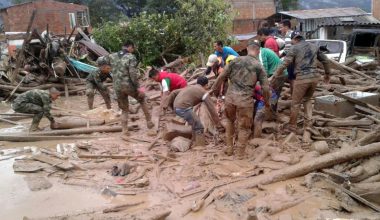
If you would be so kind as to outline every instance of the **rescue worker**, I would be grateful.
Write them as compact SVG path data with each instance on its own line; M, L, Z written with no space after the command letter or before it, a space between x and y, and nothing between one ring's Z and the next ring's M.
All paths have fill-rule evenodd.
M205 146L204 128L198 116L194 112L192 108L202 102L205 103L208 110L215 125L219 125L220 124L218 115L215 109L214 104L211 99L206 89L208 84L208 78L204 76L197 77L197 84L195 85L189 86L183 89L176 90L171 93L169 97L169 101L166 107L167 107L173 103L173 108L176 114L186 120L188 124L192 126L193 136L194 141L193 146Z
M222 74L218 77L211 90L216 95L220 89L221 84L226 80L229 79L229 84L225 98L225 113L227 118L226 133L226 139L227 145L224 152L228 155L232 155L234 149L233 142L233 138L235 134L235 123L237 120L238 126L238 130L237 135L238 137L236 146L237 150L237 155L240 159L244 156L246 147L251 130L253 115L253 101L252 94L258 80L263 88L263 92L266 108L269 108L269 87L266 73L256 57L253 56L253 41L249 41L247 49L249 55L235 58L226 68Z
M96 61L99 68L88 75L86 79L86 92L88 104L89 109L93 109L93 105L95 93L95 90L99 91L105 102L107 109L111 109L111 101L109 92L108 88L102 83L108 78L112 79L111 74L110 76L111 68L111 67L109 63L107 63L106 59L105 59L101 57Z
M50 122L51 128L56 128L57 125L54 119L50 113L52 100L53 102L60 96L60 92L55 88L51 88L49 91L34 89L21 94L14 100L11 106L14 111L20 113L34 114L31 126L29 130L34 131L40 130L38 126L43 116L45 116Z
M232 56L238 57L239 55L237 52L230 47L226 46L223 46L223 42L221 41L218 41L214 42L214 47L215 53L213 53L219 57L222 57L223 61L225 62L227 59L229 55L234 55Z
M302 101L304 105L304 134L303 138L304 142L310 142L310 134L306 129L312 125L312 101L311 99L317 86L320 76L317 69L317 60L319 60L323 65L325 72L324 79L325 83L329 83L330 79L330 73L329 60L326 55L321 52L317 46L305 41L305 40L299 31L294 31L291 36L292 44L293 45L285 57L283 62L276 70L271 83L275 82L280 77L284 74L284 70L293 62L295 67L294 69L295 77L294 86L292 96L291 113L289 123L289 127L286 129L290 132L296 132L297 128L297 118Z
M207 68L205 72L205 75L209 75L212 72L217 76L221 74L223 71L225 63L224 62L222 58L223 57L218 57L217 55L213 54L211 54L208 59L207 63L206 64Z
M271 32L269 28L261 28L257 33L257 34L259 37L260 41L264 43L264 47L270 49L275 52L276 55L279 56L279 47L277 42L275 38L271 34Z
M263 67L267 74L268 78L272 76L274 72L281 63L280 58L271 50L267 48L263 48L260 46L260 42L256 40L252 42L253 51L252 54L257 58L258 58ZM264 100L261 89L262 86L256 85L254 93L255 100L254 117L254 137L257 138L261 136L262 124L265 119L266 112L264 106L265 108ZM283 75L281 78L277 78L276 83L277 84L270 88L272 93L270 101L271 111L271 116L275 116L277 111L277 104L281 94L282 88L285 82L287 74L287 71L285 70Z
M149 72L149 78L150 78L157 82L161 83L162 90L162 94L160 106L161 111L162 115L165 112L164 105L168 96L171 92L175 90L184 88L188 85L186 79L179 75L175 73L169 73L165 71L161 71L161 72L154 68L152 68Z
M151 119L151 115L148 109L147 102L146 104L144 89L140 87L139 78L139 72L137 67L138 63L136 58L133 53L135 48L133 42L127 41L120 52L114 53L107 56L106 59L111 65L113 74L113 84L119 106L122 111L121 119L122 125L122 139L127 140L129 135L128 134L128 120L129 102L128 97L130 96L137 100L140 104L145 116L147 124L148 129L154 128L154 124Z

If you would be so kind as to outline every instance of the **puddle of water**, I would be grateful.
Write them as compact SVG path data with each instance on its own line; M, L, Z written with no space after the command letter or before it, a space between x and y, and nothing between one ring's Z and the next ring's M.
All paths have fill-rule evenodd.
M93 210L100 209L108 205L108 201L95 190L77 187L63 185L53 181L50 177L49 181L53 182L53 187L47 190L34 192L30 191L26 183L23 178L25 175L14 173L12 167L14 160L0 161L0 195L1 219L13 220L20 220L25 216L33 218L52 216L76 213L87 210Z

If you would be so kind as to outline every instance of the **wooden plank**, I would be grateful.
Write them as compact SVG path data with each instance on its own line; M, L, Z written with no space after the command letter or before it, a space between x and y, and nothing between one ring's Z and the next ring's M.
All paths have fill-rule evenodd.
M74 168L74 166L67 161L61 160L57 158L53 158L53 157L42 154L37 154L32 156L32 159L45 163L46 163L59 168L66 171Z

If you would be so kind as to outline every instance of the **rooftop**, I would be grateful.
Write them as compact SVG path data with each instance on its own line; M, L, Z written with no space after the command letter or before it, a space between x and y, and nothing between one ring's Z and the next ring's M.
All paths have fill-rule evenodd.
M334 8L324 9L306 10L302 10L288 11L278 12L281 14L287 15L295 18L302 19L313 19L326 18L339 17L343 17L358 16L367 15L368 13L361 9L359 8L352 7L348 8Z

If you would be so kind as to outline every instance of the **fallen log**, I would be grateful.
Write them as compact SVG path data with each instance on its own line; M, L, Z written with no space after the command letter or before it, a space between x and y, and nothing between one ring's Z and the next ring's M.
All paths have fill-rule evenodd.
M366 78L373 81L375 81L377 80L373 78L360 71L354 69L347 66L343 65L338 62L334 60L330 59L330 62L339 67L343 69L352 73L356 73L355 74Z
M180 136L186 138L191 139L192 137L192 129L190 126L180 125L172 123L168 123L164 132L163 133L163 138L168 141L170 141L176 137Z
M104 213L117 212L122 211L130 207L139 205L144 203L144 201L139 201L141 202L129 203L121 205L118 205L111 208L104 209L103 212Z
M103 125L105 122L105 120L99 119L87 119L89 120L79 117L61 117L63 118L56 119L57 125L58 126L53 129L69 129L82 127L91 126L96 126Z
M304 162L294 165L262 175L248 178L244 180L240 183L235 183L240 185L236 186L238 187L253 188L261 184L268 184L293 178L305 175L311 172L329 167L352 160L370 156L380 152L380 142L368 145L355 148L344 149L339 151L323 155L315 159Z
M367 134L363 137L357 141L357 144L361 146L370 144L375 142L379 142L380 140L380 134L379 136L380 129L376 129L376 130Z
M348 127L365 126L369 126L373 124L373 121L371 120L343 120L341 121L327 122L327 126L334 127Z
M372 176L362 181L361 183L369 183L376 182L380 182L380 174L379 174Z
M51 88L54 87L57 89L61 89L62 90L64 89L64 85L62 84L46 84L42 85L33 87L18 87L16 90L16 92L24 92L35 89L46 90ZM0 83L0 89L5 90L11 91L15 89L16 88L15 86L7 85L1 85Z
M358 183L350 185L350 190L355 193L360 195L361 194L365 194L371 192L380 190L380 182L373 182L371 183Z
M22 135L15 134L11 134L13 135L0 135L0 141L17 142L35 142L40 141L59 140L67 140L84 139L101 138L98 136L30 136L26 134L20 134Z
M121 132L123 127L119 126L115 126L111 127L105 126L97 126L99 127L85 128L80 128L61 130L44 131L40 132L33 132L29 133L29 136L50 136L69 135L88 134L94 133L97 132ZM128 130L133 131L131 130L136 130L137 126L136 125L134 126L130 126L129 125Z

